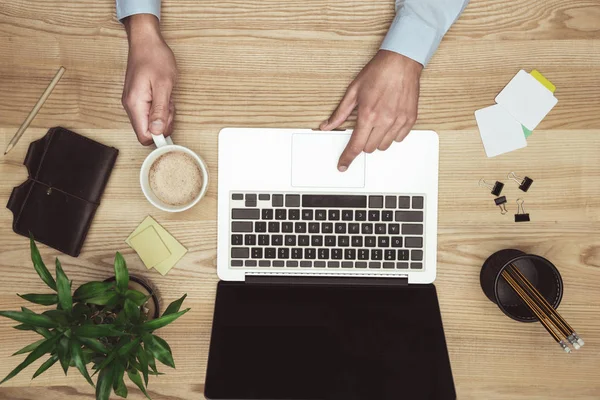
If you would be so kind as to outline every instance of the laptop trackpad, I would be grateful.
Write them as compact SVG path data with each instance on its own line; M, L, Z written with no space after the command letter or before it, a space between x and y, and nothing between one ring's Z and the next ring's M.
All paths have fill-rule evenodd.
M346 172L342 173L337 170L338 159L349 140L351 134L337 133L310 133L308 134L294 134L292 138L292 186L296 187L361 188L365 186L365 154L361 153L354 161Z

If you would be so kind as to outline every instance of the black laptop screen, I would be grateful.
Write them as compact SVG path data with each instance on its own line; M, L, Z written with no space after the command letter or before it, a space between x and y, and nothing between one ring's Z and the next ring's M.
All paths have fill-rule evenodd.
M218 287L205 390L208 399L411 399L455 399L455 393L435 288L431 285L396 287L369 287L318 285L296 285L220 282Z

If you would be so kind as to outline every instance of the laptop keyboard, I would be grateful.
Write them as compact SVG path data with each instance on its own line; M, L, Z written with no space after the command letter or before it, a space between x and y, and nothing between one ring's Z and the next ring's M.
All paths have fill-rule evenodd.
M423 270L424 246L424 208L425 200L423 195L378 195L249 193L233 192L230 199L231 216L230 263L231 268L255 268L260 269L283 268L310 268Z

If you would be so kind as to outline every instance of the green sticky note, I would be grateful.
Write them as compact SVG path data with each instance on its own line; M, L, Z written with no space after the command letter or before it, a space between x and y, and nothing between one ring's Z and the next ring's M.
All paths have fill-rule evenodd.
M524 133L525 138L527 138L532 135L533 132L528 129L524 126L522 124L522 128Z

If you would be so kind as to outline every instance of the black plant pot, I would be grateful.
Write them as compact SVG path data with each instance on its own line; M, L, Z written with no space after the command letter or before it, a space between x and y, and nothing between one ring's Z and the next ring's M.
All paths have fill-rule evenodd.
M140 291L146 295L151 295L151 298L147 301L148 315L148 321L159 317L160 313L160 304L159 299L157 295L157 290L153 288L151 283L143 278L141 278L134 276L129 276L129 289ZM105 282L113 282L116 278L113 276L105 280Z

